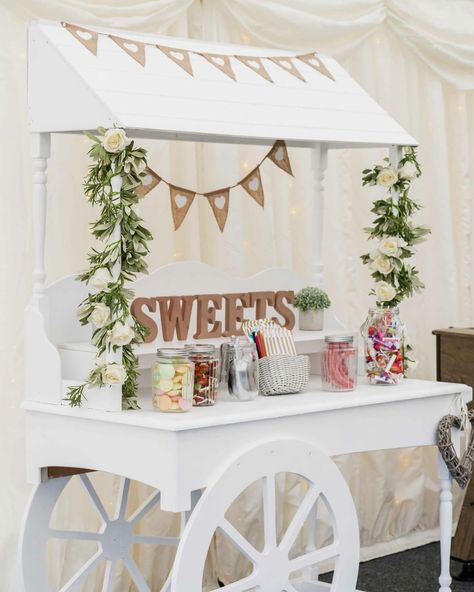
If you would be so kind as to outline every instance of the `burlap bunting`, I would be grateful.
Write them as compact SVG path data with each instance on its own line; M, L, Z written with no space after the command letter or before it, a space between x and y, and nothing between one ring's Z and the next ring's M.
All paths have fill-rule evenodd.
M316 52L297 56L296 57L300 60L307 64L311 67L332 80L335 81L335 79L318 56Z
M163 46L161 45L155 46L182 68L189 74L193 77L193 71L191 62L190 57L190 52L186 50Z
M221 232L223 232L226 222L228 214L229 204L229 194L230 188L224 188L216 191L204 194L207 198L219 227Z
M280 67L287 72L291 74L300 80L306 83L306 81L302 75L296 67L292 59L285 57L270 57L269 59Z
M181 225L195 197L196 193L192 191L169 184L170 192L170 196L173 220L175 230L177 230Z
M93 54L97 56L98 42L98 33L94 31L78 26L63 22L62 21L62 26L66 29Z
M277 140L274 145L268 156L276 165L290 175L293 176L293 174L286 145L284 141Z
M239 183L255 200L260 206L264 207L264 192L260 173L260 169L261 168L257 167Z
M251 56L242 56L236 55L235 58L251 69L253 71L268 81L273 83L272 79L265 68L261 59L262 58Z
M203 57L233 80L236 81L236 77L231 65L230 59L228 55L217 54L201 53L200 55Z
M146 56L145 58L145 44L141 42L129 40L124 38L112 35L108 36L118 45L129 55L140 64L145 67Z
M145 173L142 179L142 184L135 189L135 193L140 197L144 197L145 196L160 183L161 179L153 170L147 167L144 172Z

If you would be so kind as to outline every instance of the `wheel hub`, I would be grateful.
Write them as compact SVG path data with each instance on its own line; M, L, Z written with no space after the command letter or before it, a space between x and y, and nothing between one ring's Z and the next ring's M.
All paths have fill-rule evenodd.
M122 559L130 555L130 550L133 540L133 525L123 520L119 519L108 523L101 537L101 542L104 555L106 559L115 560Z
M262 592L272 592L284 590L288 582L290 568L288 561L288 555L276 549L272 549L270 552L262 554L258 566L258 570L261 588Z

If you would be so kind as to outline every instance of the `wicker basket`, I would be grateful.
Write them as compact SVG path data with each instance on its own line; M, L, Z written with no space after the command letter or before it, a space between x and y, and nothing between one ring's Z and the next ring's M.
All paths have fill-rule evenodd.
M300 355L296 356L292 355L280 354L261 358L259 361L259 388L260 394L265 396L272 395L297 393L305 389L309 379L309 358L305 355Z

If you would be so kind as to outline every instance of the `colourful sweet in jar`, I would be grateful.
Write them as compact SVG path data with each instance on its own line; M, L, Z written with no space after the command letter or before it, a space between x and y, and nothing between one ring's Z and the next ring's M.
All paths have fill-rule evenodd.
M216 350L214 345L208 344L187 344L185 347L188 353L189 357L194 363L195 368L193 390L193 406L211 406L215 404L217 395L218 385L218 375L219 361L216 355Z
M185 351L177 348L160 348L157 353L157 361L152 364L152 384L153 404L155 408L163 412L182 412L189 411L192 405L194 365L189 359Z

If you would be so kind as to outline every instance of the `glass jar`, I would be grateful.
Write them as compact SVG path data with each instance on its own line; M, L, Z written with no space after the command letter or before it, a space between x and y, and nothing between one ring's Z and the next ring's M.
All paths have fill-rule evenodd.
M361 329L365 348L365 367L367 376L371 384L377 384L396 385L404 378L404 327L400 319L398 307L391 308L371 307L366 321Z
M211 406L215 404L217 395L218 385L218 378L219 360L216 354L216 349L214 345L210 344L186 344L185 349L189 358L194 364L193 406Z
M230 398L235 401L251 401L257 398L259 391L259 372L258 357L256 345L245 338L232 337L231 341L221 344L221 381Z
M185 412L190 410L192 405L193 386L194 378L194 364L189 358L185 350L178 348L161 348L157 350L157 359L152 365L151 369L152 375L153 406L163 412Z
M322 386L324 391L350 391L355 389L357 382L357 349L354 345L354 339L352 335L341 335L329 336L325 336L325 346L321 354Z

